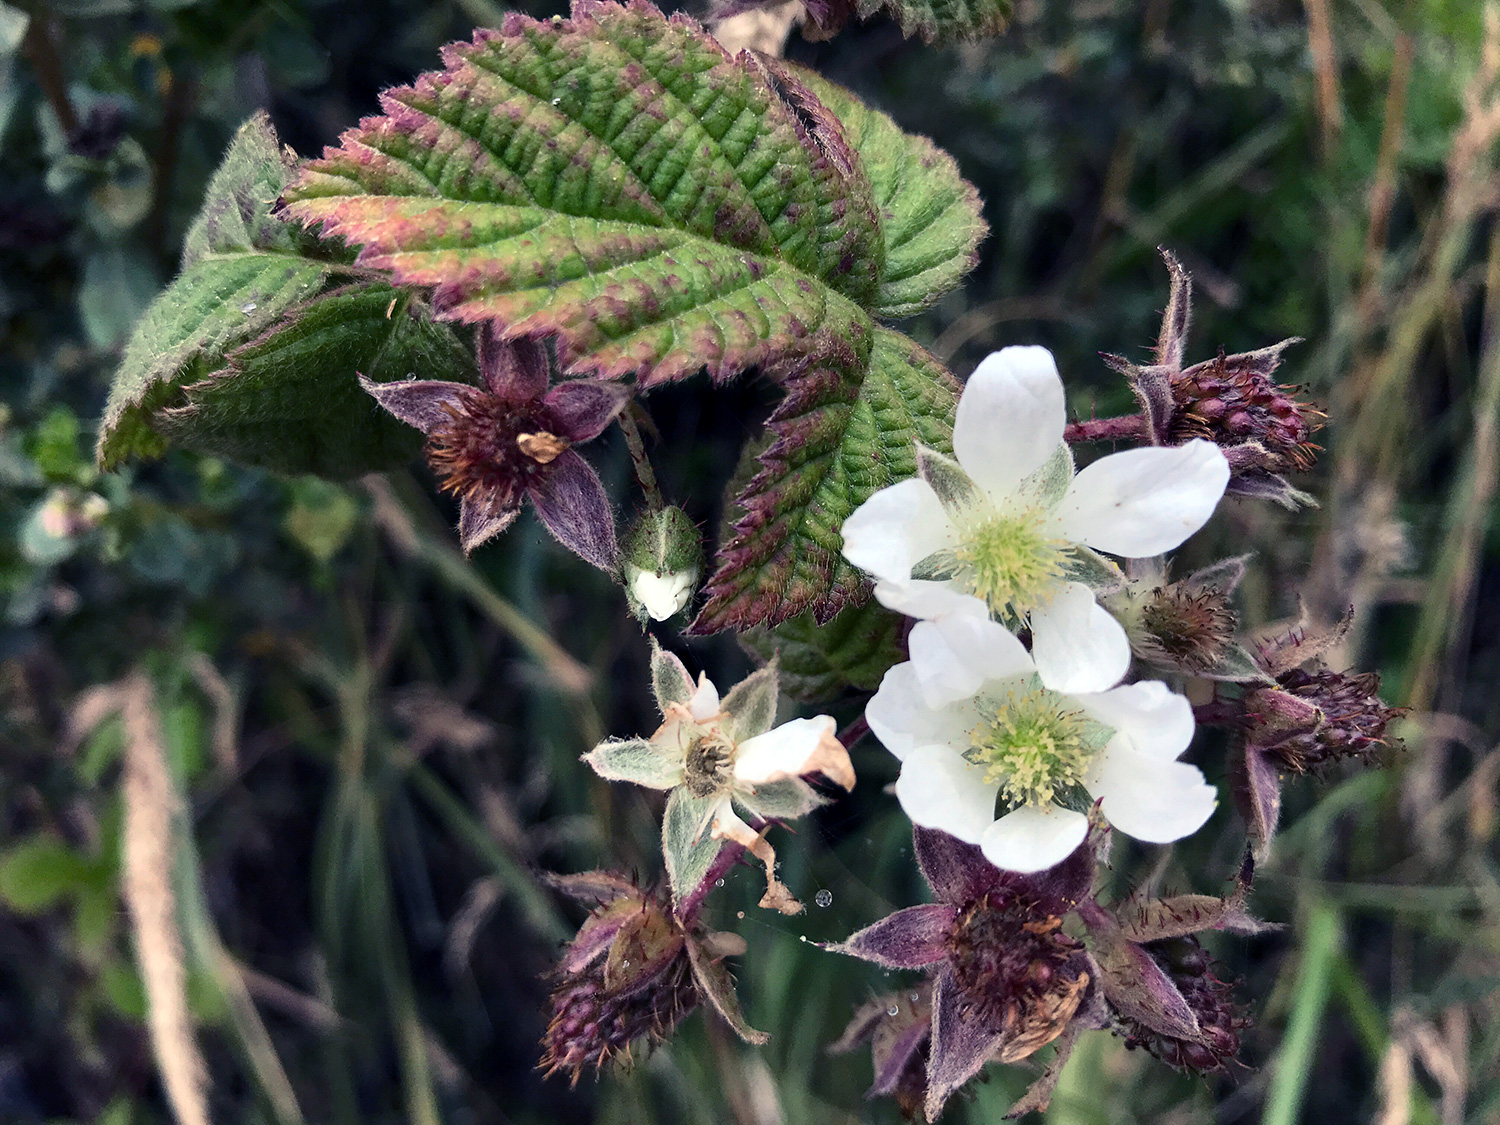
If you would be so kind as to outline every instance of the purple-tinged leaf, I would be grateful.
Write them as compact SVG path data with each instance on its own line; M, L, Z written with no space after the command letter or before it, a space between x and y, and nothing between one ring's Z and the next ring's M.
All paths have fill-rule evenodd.
M612 872L596 870L568 875L544 873L541 878L546 885L582 903L593 906L601 905L621 897L640 897L641 892L637 884L630 878Z
M581 456L572 450L565 450L553 460L550 471L529 494L542 522L563 545L588 562L607 571L613 571L619 559L613 516L607 495L596 473Z
M1093 955L1100 974L1100 984L1107 1000L1121 1014L1164 1036L1191 1042L1201 1040L1201 1032L1196 1015L1175 984L1146 949L1128 940L1111 919L1109 924L1099 925L1090 919L1090 929L1096 941Z
M936 977L933 992L933 1024L928 1066L928 1087L925 1111L928 1122L936 1121L948 1099L979 1072L1003 1045L1007 1033L994 1033L974 1018L950 972L943 970Z
M841 557L843 521L876 490L915 474L914 441L942 450L951 449L951 428L957 384L937 360L906 337L878 326L872 343L851 337L843 349L842 362L807 369L788 384L787 395L768 423L775 440L759 457L761 467L737 500L732 534L719 550L718 568L704 589L709 599L689 631L698 634L782 623L809 609L818 623L825 623L864 589L864 577Z
M824 945L825 949L846 954L890 968L910 969L921 968L945 959L948 953L947 938L956 915L955 907L943 904L925 904L902 909L857 932L843 942Z

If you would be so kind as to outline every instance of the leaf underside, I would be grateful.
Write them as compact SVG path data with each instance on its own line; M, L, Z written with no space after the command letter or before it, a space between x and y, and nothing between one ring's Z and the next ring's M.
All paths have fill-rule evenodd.
M161 456L170 440L200 451L282 471L344 477L409 461L419 443L412 431L372 407L354 378L357 370L378 381L421 373L430 377L462 378L471 365L452 330L414 315L406 295L379 281L348 285L342 248L321 243L270 212L292 164L262 112L243 124L208 188L204 205L185 239L182 273L155 301L137 326L114 380L100 435L98 459L106 470L133 456Z

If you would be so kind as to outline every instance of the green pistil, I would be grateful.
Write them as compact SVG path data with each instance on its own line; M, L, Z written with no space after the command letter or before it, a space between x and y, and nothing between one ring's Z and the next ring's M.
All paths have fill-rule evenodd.
M1020 696L1013 693L995 707L990 717L971 732L971 747L965 756L973 763L986 767L985 782L1001 784L1001 793L1010 806L1052 804L1057 795L1081 784L1089 763L1102 743L1100 725L1076 710L1069 710L1063 697L1042 689L1034 689Z
M1018 610L1046 603L1064 578L1064 542L1048 538L1040 528L1040 513L1026 512L1018 515L993 515L971 526L963 542L955 551L956 561L973 592L997 612L1005 612L1008 607Z

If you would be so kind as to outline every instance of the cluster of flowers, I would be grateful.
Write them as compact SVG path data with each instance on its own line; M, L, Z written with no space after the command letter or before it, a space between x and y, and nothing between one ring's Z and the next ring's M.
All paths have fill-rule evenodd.
M1282 776L1377 753L1394 712L1379 700L1377 677L1310 667L1338 637L1297 628L1256 647L1240 643L1232 600L1246 561L1231 557L1174 582L1166 556L1206 524L1227 492L1295 506L1309 501L1284 476L1311 466L1318 413L1271 379L1289 343L1184 367L1190 279L1169 256L1173 285L1152 365L1105 358L1128 379L1142 410L1131 417L1067 423L1064 386L1048 351L1011 346L985 359L968 380L956 412L951 455L918 445L918 475L875 493L843 524L844 556L870 576L877 601L911 619L905 660L890 667L865 711L865 724L902 764L894 792L915 826L917 859L937 901L904 909L829 948L892 968L922 970L923 983L863 1008L834 1049L872 1044L878 1093L929 1119L989 1061L1015 1062L1056 1040L1057 1054L1014 1112L1043 1107L1077 1034L1105 1027L1172 1064L1203 1073L1234 1059L1244 1018L1196 933L1262 929L1243 909L1254 856L1263 855L1276 828ZM627 1053L635 1039L660 1040L702 1000L750 1041L765 1039L741 1017L724 959L744 943L703 929L699 908L725 871L747 853L765 866L765 907L796 914L803 907L779 878L767 832L856 783L847 747L827 714L775 725L779 694L775 660L724 694L653 641L652 686L663 722L650 737L606 740L583 758L601 777L668 792L661 830L668 889L658 893L600 872L561 884L595 908L561 963L542 1065L574 1075ZM481 331L482 388L420 382L365 386L383 407L429 434L429 460L463 501L460 534L469 549L510 523L526 495L555 536L586 559L621 575L638 616L667 618L689 602L698 564L678 556L684 515L655 501L622 558L604 488L571 446L596 436L626 407L628 391L591 382L549 385L544 352ZM1232 785L1251 848L1230 895L1158 897L1149 890L1107 907L1094 886L1115 832L1162 844L1194 834L1214 813L1219 794L1184 756L1201 722L1230 729ZM1138 444L1075 469L1073 444L1125 439ZM1213 698L1195 708L1182 689L1192 679L1212 684Z

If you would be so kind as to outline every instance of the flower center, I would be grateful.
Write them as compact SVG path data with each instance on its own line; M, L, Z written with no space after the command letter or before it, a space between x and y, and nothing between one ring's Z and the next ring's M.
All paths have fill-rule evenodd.
M723 789L730 782L735 746L723 733L711 729L693 740L687 750L684 769L684 784L692 797L701 798L709 796Z
M1011 692L1002 700L990 700L986 716L970 733L971 748L964 755L969 761L985 767L985 782L1001 784L1001 794L1012 808L1023 805L1048 806L1059 794L1082 784L1088 764L1113 732L1070 706L1064 697L1036 686L1021 693Z
M971 526L964 540L955 551L960 577L966 580L973 593L985 601L997 612L1022 609L1049 601L1056 586L1063 581L1065 541L1049 538L1041 528L1041 512L1033 510L1014 514L992 515Z
M471 502L488 504L496 512L517 506L528 489L535 486L552 471L547 467L569 444L553 433L551 412L539 402L518 408L476 388L468 391L444 407L447 418L429 434L425 455L444 489Z

